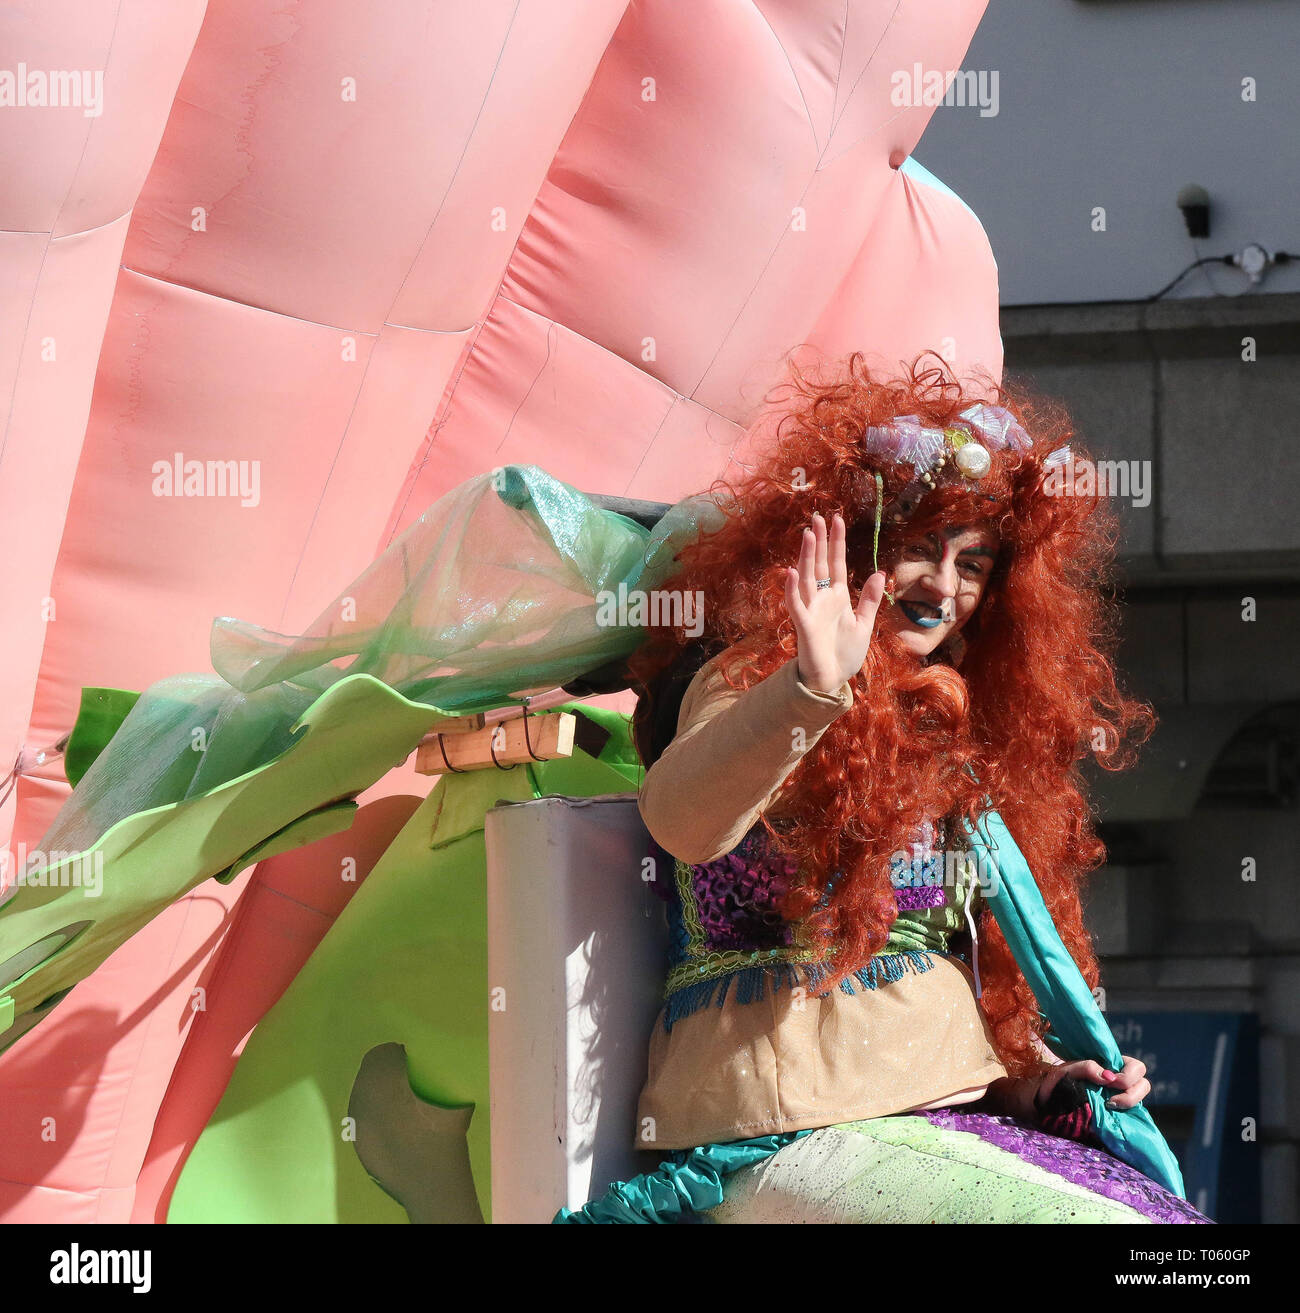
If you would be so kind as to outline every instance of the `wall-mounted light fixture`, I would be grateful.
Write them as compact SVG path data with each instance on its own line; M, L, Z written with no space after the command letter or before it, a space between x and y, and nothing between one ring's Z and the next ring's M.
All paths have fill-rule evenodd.
M1180 190L1177 197L1177 204L1183 215L1189 236L1193 238L1207 238L1210 233L1210 198L1208 193L1201 185L1189 184Z

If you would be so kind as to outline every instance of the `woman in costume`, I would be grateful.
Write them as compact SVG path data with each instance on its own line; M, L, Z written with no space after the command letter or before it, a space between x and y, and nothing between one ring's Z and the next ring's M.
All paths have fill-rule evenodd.
M556 1221L1116 1222L1207 1221L1174 1192L1100 1146L1126 1143L1112 1123L1131 1108L1158 1142L1140 1102L1150 1090L1141 1062L1061 1061L1038 1009L1052 991L1027 938L1062 943L1090 989L1099 975L1080 910L1080 880L1103 859L1078 774L1085 755L1114 770L1154 724L1151 710L1120 692L1110 654L1114 623L1097 587L1113 546L1112 526L1095 496L1055 495L1054 478L1070 458L1068 421L1044 408L970 396L942 369L914 368L898 382L873 377L856 354L841 379L821 384L793 371L792 401L763 460L721 499L725 522L683 551L671 586L704 602L704 636L660 626L630 663L642 691L634 726L646 773L638 804L655 845L657 890L667 899L672 957L637 1114L637 1147L661 1153L661 1168ZM1005 818L1004 847L1022 848L1046 912L1026 938L1017 915L989 916L993 899L973 825L991 802Z
M227 619L213 625L214 675L161 679L106 726L40 849L102 858L103 898L76 881L16 885L1 907L0 1047L47 1017L73 985L170 900L274 845L288 848L348 819L338 800L366 789L446 715L485 710L634 661L644 692L638 718L646 825L662 845L658 884L675 930L664 1011L655 1028L635 1139L663 1165L559 1220L1203 1220L1183 1202L1177 1166L1142 1104L1141 1068L1123 1059L1088 990L1097 977L1079 915L1077 880L1101 858L1074 772L1085 753L1114 768L1151 717L1116 690L1097 581L1110 545L1096 500L1053 494L1068 428L1055 416L972 399L938 373L881 383L854 361L843 384L803 385L774 450L728 500L687 499L649 530L530 466L508 466L449 490L297 638ZM705 599L705 639L602 622L601 597L673 584ZM464 1082L464 1103L487 1103L486 1075Z

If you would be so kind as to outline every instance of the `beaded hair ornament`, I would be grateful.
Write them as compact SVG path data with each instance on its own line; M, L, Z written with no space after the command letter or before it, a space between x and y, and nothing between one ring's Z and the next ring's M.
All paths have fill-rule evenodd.
M862 440L864 450L898 464L911 463L914 477L898 495L890 519L896 523L910 518L925 493L937 486L938 480L956 477L973 484L986 477L992 466L991 452L1010 449L1027 454L1032 448L1032 440L1011 413L1003 407L977 403L962 411L956 421L944 429L923 426L919 415L901 416L884 426L867 425ZM878 549L884 498L883 476L877 471L874 476L877 490L873 544L873 570L878 570ZM1067 461L1071 455L1068 445L1054 451L1043 460L1044 467Z

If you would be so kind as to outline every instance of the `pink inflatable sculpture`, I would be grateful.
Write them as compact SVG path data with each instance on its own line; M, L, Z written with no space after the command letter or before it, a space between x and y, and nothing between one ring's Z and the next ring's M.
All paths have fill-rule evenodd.
M796 343L837 356L860 348L886 366L937 349L960 373L1001 374L996 267L976 216L910 158L934 104L899 103L897 71L957 69L986 0L399 0L381 9L340 0L271 7L254 0L20 0L0 11L0 258L7 294L0 306L0 513L9 551L0 657L0 757L9 773L0 818L14 854L37 843L68 790L57 745L74 722L83 684L137 689L180 669L205 669L211 618L231 614L293 633L444 490L492 466L529 461L581 489L671 501L704 486L727 466ZM294 976L341 907L308 884L303 850L272 860L227 886L207 884L160 915L0 1059L0 1217L24 1222L154 1219L170 1175L217 1103L245 1036ZM372 791L358 824L374 857L411 811L414 777L397 773ZM229 486L186 495L190 462L225 462ZM208 992L201 1020L189 1005L197 984ZM29 1132L45 1116L58 1126L54 1139Z

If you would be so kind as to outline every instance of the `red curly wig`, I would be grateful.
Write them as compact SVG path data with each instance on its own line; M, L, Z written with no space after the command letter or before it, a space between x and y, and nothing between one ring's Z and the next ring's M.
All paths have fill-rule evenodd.
M1155 726L1152 710L1119 690L1113 660L1118 612L1103 590L1113 561L1116 524L1098 496L1048 496L1041 459L1066 443L1083 456L1062 410L990 380L976 395L922 355L897 379L878 377L856 353L815 379L790 361L790 379L767 398L779 418L774 438L744 477L711 485L726 519L678 554L681 567L668 586L704 596L705 637L727 647L722 673L732 687L749 688L798 654L795 633L784 604L784 569L798 559L801 536L813 513L845 515L850 588L854 597L872 572L877 470L883 475L885 494L879 549L880 568L891 571L907 542L933 531L986 522L1000 535L999 554L979 606L961 633L968 644L959 669L934 656L924 662L906 651L879 618L865 664L851 682L854 706L836 719L783 785L762 821L778 847L799 859L800 876L782 909L815 942L836 946L830 987L882 948L898 911L889 874L891 854L906 851L923 817L976 818L988 793L1024 851L1062 938L1091 988L1098 983L1097 963L1081 914L1080 880L1105 858L1081 785L1080 762L1093 756L1104 769L1121 770ZM977 483L940 481L905 523L891 523L890 510L913 471L863 452L863 429L909 414L942 428L976 400L1005 406L1033 438L1033 451L993 451L991 471ZM1043 1065L1033 1038L1042 1032L1037 1005L988 910L980 918L982 1002L1001 1059L1012 1074L1025 1074ZM680 656L691 638L681 627L657 626L629 665L641 696L636 721L644 723L656 678Z

